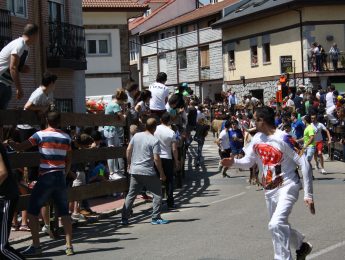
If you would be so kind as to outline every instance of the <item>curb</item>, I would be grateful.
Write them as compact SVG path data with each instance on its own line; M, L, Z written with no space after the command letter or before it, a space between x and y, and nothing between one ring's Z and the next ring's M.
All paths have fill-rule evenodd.
M91 218L89 218L85 221L81 222L73 223L73 227L80 227L85 226L89 224L96 223L98 220L105 219L118 214L122 212L122 208L117 208L115 209L114 209L99 213L99 216ZM14 240L9 240L10 245L17 244L27 241L31 239L31 234L30 234L17 238L12 239ZM151 202L143 200L138 201L133 203L133 208L147 203L151 203ZM44 237L48 235L40 231L39 236L40 238ZM63 228L59 227L59 231L61 230L62 232Z

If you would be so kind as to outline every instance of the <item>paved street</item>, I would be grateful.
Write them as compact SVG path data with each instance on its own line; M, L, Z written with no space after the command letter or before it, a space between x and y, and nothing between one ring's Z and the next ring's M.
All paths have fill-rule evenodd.
M193 162L188 160L188 171L184 188L176 191L179 209L174 212L164 214L163 218L171 220L171 224L153 227L150 223L151 204L145 204L134 209L134 216L131 220L131 225L127 227L120 226L120 216L118 215L75 230L74 246L77 254L72 259L198 259L202 260L211 259L252 260L273 258L273 252L270 234L267 229L268 221L263 191L258 191L256 186L248 186L247 179L249 172L232 170L231 174L234 178L224 179L217 172L218 157L215 145L211 136L204 146L205 166L197 170L193 169ZM316 216L311 215L304 205L302 192L291 216L290 222L294 227L303 232L314 247L312 254L308 259L329 260L340 260L345 259L345 210L344 190L345 184L344 163L326 161L326 169L331 173L325 177L316 172L314 185L316 208ZM63 240L53 241L43 238L44 259L65 259ZM24 248L30 241L19 244L15 244L15 248Z

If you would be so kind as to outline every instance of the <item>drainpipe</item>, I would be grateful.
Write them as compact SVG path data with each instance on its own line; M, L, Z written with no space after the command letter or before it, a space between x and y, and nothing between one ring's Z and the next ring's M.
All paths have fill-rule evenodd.
M305 81L304 60L304 53L303 36L303 26L302 11L297 9L292 9L295 11L299 13L299 19L300 35L301 52L302 69L302 79L303 85L305 85Z

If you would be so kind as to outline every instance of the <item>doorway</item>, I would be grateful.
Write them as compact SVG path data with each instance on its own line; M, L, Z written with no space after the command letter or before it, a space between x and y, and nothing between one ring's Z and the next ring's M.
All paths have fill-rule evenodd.
M260 100L261 103L264 104L264 90L262 89L255 89L257 90L252 90L250 91L252 96Z

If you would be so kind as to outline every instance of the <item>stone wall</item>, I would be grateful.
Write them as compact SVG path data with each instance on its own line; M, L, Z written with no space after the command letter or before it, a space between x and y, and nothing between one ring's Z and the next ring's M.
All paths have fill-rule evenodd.
M199 81L199 56L198 47L193 47L186 50L187 58L187 68L185 69L179 70L179 81L180 83L185 82L194 82Z
M245 86L243 86L243 84L230 85L229 83L227 86L227 90L231 89L232 92L236 92L237 97L239 101L241 101L245 95L251 94L250 90L258 90L263 89L264 91L264 102L265 104L271 99L276 97L276 93L278 89L277 85L278 85L279 80L275 80L271 81L256 82L245 84ZM296 86L302 85L303 81L302 78L297 78L296 81ZM290 78L290 83L289 81L290 86L294 86L294 80ZM306 82L309 82L309 79L305 79Z
M222 58L223 60L222 51L222 42L214 42L216 43L211 43L209 46L210 66L210 79L222 79L223 77L223 65Z

